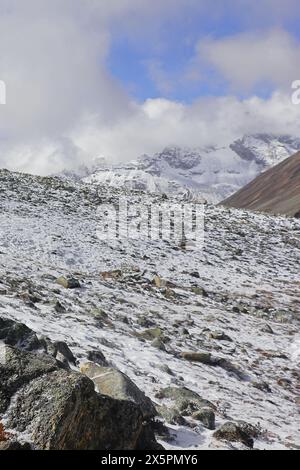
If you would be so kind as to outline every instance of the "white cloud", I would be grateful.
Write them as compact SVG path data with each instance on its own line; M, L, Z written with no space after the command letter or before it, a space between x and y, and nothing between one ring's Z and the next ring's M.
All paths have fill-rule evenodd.
M261 85L265 85L289 89L293 81L300 77L300 44L290 34L285 31L276 29L271 31L258 33L244 33L229 37L219 39L209 38L204 40L200 40L197 46L197 56L192 68L201 69L206 62L212 67L216 74L218 79L225 79L234 91L244 91L249 92Z
M0 79L5 81L7 88L7 104L0 107L0 165L13 169L44 174L56 172L102 154L116 160L126 160L138 157L142 153L152 153L169 144L198 146L208 143L221 143L240 136L246 132L268 131L298 133L300 107L292 106L289 93L277 92L267 101L256 98L241 100L233 97L202 99L188 105L164 99L147 101L141 104L134 102L108 71L106 61L110 51L111 39L115 32L121 30L137 43L145 34L154 44L159 35L158 31L174 15L180 18L193 8L217 17L224 13L224 1L216 0L214 6L206 0L95 0L0 0ZM252 48L246 36L223 43L214 40L206 41L204 53L213 66L234 85L249 86L256 83L257 76L265 78L278 71L278 61L281 65L279 86L293 70L292 64L298 57L298 45L285 33L278 31L256 39L256 48ZM164 93L173 86L160 63L152 62L152 73ZM276 54L264 61L259 48L266 50L266 40L276 45ZM239 42L250 51L250 63L256 68L255 72L248 68L238 44ZM236 74L223 60L224 49L232 66L241 61L244 68ZM271 2L264 0L265 6Z
M268 101L257 97L241 100L233 96L218 98L201 98L191 105L187 105L164 99L155 99L147 100L143 105L134 105L126 118L113 125L97 127L96 122L92 123L79 133L75 132L73 138L77 146L84 150L88 154L108 156L112 159L125 161L135 158L144 153L155 153L167 145L198 146L216 144L221 146L247 133L254 133L267 132L277 134L286 134L299 135L300 113L300 107L292 104L291 95L276 91Z
M173 10L174 0L157 1L137 0L63 0L0 0L0 79L5 82L7 89L7 104L0 107L0 162L13 168L45 173L70 163L69 155L72 144L68 136L73 129L80 131L80 126L84 125L92 119L100 127L115 126L129 115L133 104L124 89L112 76L107 69L106 60L109 53L111 37L116 28L130 29L133 33L142 27L144 31L153 29L151 22L152 18L156 26L185 5L183 0L177 1ZM83 155L80 149L73 156ZM191 5L195 0L187 0Z

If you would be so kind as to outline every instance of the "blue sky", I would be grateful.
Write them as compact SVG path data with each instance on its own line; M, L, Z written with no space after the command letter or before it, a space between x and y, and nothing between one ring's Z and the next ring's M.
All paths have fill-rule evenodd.
M0 105L0 165L10 169L48 174L89 162L100 155L115 161L136 159L143 153L153 154L168 145L191 147L227 144L246 134L260 132L300 135L300 107L293 104L291 98L291 82L300 79L300 17L299 0L177 0L25 0L0 0L0 78L7 86L7 105Z
M259 35L274 29L279 29L287 32L296 39L300 38L298 9L292 9L296 2L287 3L285 8L283 1L279 11L275 10L281 4L276 1L267 1L265 5L252 11L250 2L245 1L245 11L241 6L243 0L230 1L232 8L222 8L221 14L216 14L212 1L210 9L200 10L195 6L185 10L182 15L163 22L156 32L155 38L140 33L138 42L125 32L121 33L114 31L111 48L107 63L110 71L124 86L130 95L141 101L150 98L164 97L190 103L199 97L208 95L221 96L229 93L228 82L221 77L217 80L208 80L212 73L209 66L203 68L208 79L184 82L182 78L183 71L188 69L194 58L196 45L199 41L204 40L208 37L219 39L237 36L243 33L250 32ZM160 88L149 70L149 64L154 64L172 85L169 90ZM262 83L253 90L255 94L264 98L269 97L275 87L269 83ZM247 93L236 91L237 96L246 97ZM241 8L234 8L238 3Z

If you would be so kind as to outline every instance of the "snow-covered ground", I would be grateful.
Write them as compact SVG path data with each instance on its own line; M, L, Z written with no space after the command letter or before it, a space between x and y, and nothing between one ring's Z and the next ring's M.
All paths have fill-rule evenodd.
M299 391L300 299L299 291L300 221L208 206L205 210L205 245L203 250L188 251L164 241L132 240L104 242L97 239L97 208L99 204L116 202L121 195L133 203L142 201L154 205L160 202L160 196L126 191L109 187L95 188L50 178L42 178L0 171L0 235L0 315L24 322L35 331L56 340L65 340L80 360L85 361L89 351L100 349L111 363L129 375L136 384L151 397L157 405L172 405L168 400L159 400L156 395L167 385L188 387L216 406L216 428L227 421L242 420L262 427L263 433L255 443L256 449L300 449ZM230 448L229 444L222 443L213 438L213 432L187 418L187 426L170 426L174 439L162 444L171 449L196 448L204 449ZM188 362L180 357L181 352L209 352L215 357L227 359L233 369ZM56 278L71 275L80 281L81 289L65 289L56 283ZM146 328L155 328L165 348L159 349L147 339ZM228 337L225 341L211 339L215 332L222 332ZM153 281L157 274L163 287L157 287ZM108 273L119 270L112 278Z

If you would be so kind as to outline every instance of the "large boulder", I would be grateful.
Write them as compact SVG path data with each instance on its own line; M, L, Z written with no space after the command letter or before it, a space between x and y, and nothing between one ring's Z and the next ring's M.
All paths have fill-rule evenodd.
M8 319L0 318L0 341L7 345L13 346L24 351L31 351L42 352L59 360L66 366L70 364L76 365L76 359L66 343L62 342L51 342L49 338L44 337L38 338L35 332L34 332L24 324Z
M53 357L40 351L31 352L8 345L3 345L0 360L0 421L5 416L5 427L11 440L1 446L6 449L13 447L16 434L22 446L22 436L31 443L34 448L50 450L127 450L144 449L149 450L162 449L157 443L153 432L150 426L146 425L140 405L130 400L111 397L97 393L93 381L85 375L71 370L64 364Z
M8 319L0 318L0 339L9 345L18 347L28 351L36 350L39 346L39 341L35 333L25 325L21 323L18 323Z
M102 367L96 364L89 362L90 363L83 364L80 369L82 373L88 376L94 382L99 393L120 400L127 400L136 404L140 409L144 419L147 420L154 418L157 413L152 401L140 390L128 376L116 369L112 368Z

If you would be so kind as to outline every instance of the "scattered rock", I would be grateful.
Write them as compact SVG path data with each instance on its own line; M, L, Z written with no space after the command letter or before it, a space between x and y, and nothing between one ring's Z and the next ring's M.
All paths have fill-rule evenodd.
M108 367L110 366L103 353L99 350L91 350L93 351L89 351L87 358L88 358L88 361L90 361L102 367Z
M60 276L56 281L56 283L67 289L74 289L79 288L81 287L80 282L76 279L71 277L67 278L63 276Z
M65 313L66 311L65 307L58 301L57 301L54 308L56 309L54 310L58 313Z
M201 353L193 352L181 352L181 357L186 360L192 362L196 362L201 363L207 365L216 366L217 364L217 360L209 353L199 352Z
M150 328L154 326L154 322L147 317L146 316L142 316L138 318L137 323L139 325L142 327L146 328Z
M204 297L208 297L208 293L207 292L204 288L200 287L192 287L191 290L195 295L198 295Z
M269 334L272 334L273 336L274 332L270 325L269 324L265 324L261 329L261 332Z
M190 275L192 277L199 279L200 277L200 275L198 271L193 271L195 272L191 272Z
M160 370L168 374L169 375L173 376L175 375L174 373L167 364L160 364L158 367Z
M153 340L158 339L162 340L164 336L163 331L159 328L154 328L150 329L147 329L140 333L137 333L137 336L142 338L146 340L152 341Z
M11 320L0 318L0 340L3 340L5 344L18 347L23 349L27 351L31 351L39 348L40 344L36 334L25 325L24 324L15 322Z
M252 386L264 392L268 393L272 393L272 391L269 385L265 382L252 382Z
M58 360L62 362L71 363L76 366L76 359L72 352L68 346L65 342L59 342L59 341L53 343L54 348L54 352L53 356Z
M217 332L210 332L209 334L209 338L219 341L223 341L232 342L232 339L227 335L223 332L219 332L215 331Z
M166 351L166 348L164 344L161 340L162 339L157 338L152 341L151 346L162 351Z
M228 372L233 374L237 376L241 380L249 380L248 376L236 366L226 359L222 358L214 357L209 353L199 352L201 353L193 352L182 352L179 356L190 362L202 363L202 364L214 367L220 367Z

